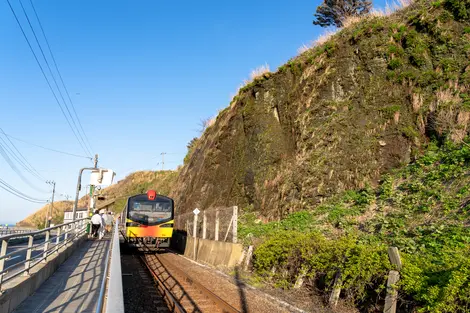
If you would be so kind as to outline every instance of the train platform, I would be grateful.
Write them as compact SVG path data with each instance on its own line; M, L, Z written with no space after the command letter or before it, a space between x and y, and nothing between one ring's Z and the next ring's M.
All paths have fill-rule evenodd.
M106 255L110 241L109 239L95 240L90 239L84 242L57 270L54 274L39 287L35 293L30 296L18 307L12 312L19 313L36 313L45 312L49 313L58 312L64 313L75 312L79 312L88 313L95 312L100 292L100 287L104 274L106 262Z

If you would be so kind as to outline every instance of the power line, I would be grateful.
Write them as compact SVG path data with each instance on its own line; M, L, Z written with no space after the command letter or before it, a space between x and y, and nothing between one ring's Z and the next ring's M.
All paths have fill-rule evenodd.
M39 148L57 153L58 153L75 157L81 158L85 158L91 160L93 159L91 157L79 155L62 151L46 147L29 142L10 135L5 133L4 134L5 136L14 140L28 144Z
M13 187L4 181L5 180L0 179L0 188L10 193L11 194L30 202L37 203L46 203L47 201L48 200L44 200L33 198L23 193L17 189Z
M1 142L0 144L0 153L13 171L20 177L23 182L24 182L32 188L40 192L46 192L34 186L29 180L24 177L22 173L21 173L13 162L12 162L2 144Z
M8 142L7 144L1 136L0 139L10 151L10 155L12 155L22 167L34 176L43 181L45 181L45 178L41 176L41 175L28 161L24 156L17 148L13 142L8 138L2 128L0 126L0 131L5 137L16 152L16 153L9 147Z
M17 16L15 11L12 6L9 0L7 0L7 2L9 6L11 11L14 16L17 23L20 28L23 35L39 67L56 101L59 106L62 113L65 118L75 137L86 154L88 154L82 143L79 139L67 116L60 103L55 92L54 91L47 77L41 64L38 59L37 55L32 47L30 42Z
M41 180L41 181L44 180L43 178L39 176L40 174L35 173L32 169L27 166L15 153L12 149L2 137L0 137L0 141L3 142L3 147L7 153L16 160L17 163L21 166L28 172L32 175Z
M22 0L19 0L22 10L26 18L33 35L42 55L51 76L64 105L71 120L80 139L83 143L87 153L91 155L91 153L88 149L84 140L79 130L71 113L57 82L55 76L52 71L48 61L43 50L35 31L32 25L28 15L23 5Z
M42 33L51 56L56 70L58 74L63 87L67 95L67 96L72 108L81 130L85 138L87 144L91 151L93 151L89 140L84 130L79 117L75 109L75 107L63 79L59 69L53 53L43 27L32 0L30 0L30 3L32 8L34 12Z

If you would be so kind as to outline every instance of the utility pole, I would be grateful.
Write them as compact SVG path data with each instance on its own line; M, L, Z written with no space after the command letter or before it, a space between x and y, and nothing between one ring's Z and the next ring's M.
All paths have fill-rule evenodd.
M46 181L46 183L53 186L51 203L49 207L49 211L47 215L46 214L45 228L51 227L50 226L52 218L52 214L54 201L55 191L56 182L54 181Z
M94 161L94 168L97 168L98 160L98 154L95 154Z
M168 153L164 152L163 152L161 153L162 157L162 172L164 169L164 155Z

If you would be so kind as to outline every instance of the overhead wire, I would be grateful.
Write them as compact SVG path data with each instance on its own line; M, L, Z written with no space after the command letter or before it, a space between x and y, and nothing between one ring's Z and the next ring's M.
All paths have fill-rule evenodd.
M32 175L41 180L44 181L46 180L28 161L24 156L18 149L14 143L6 136L6 134L0 126L0 131L4 136L7 139L8 143L0 136L0 140L4 143L5 147L9 149L10 153L17 161L22 167ZM14 151L10 148L13 147Z
M33 198L27 195L15 188L10 185L6 182L0 178L0 188L10 193L11 194L28 201L30 202L37 203L45 203L48 201L46 200L45 200Z
M74 131L76 131L88 154L91 155L91 153L86 144L80 132L67 104L60 88L50 66L43 49L41 44L32 25L28 15L23 4L22 0L18 0L21 6L23 13L25 16L32 33L39 48L42 56L52 78L56 88L70 118L74 126Z
M13 171L19 176L21 180L27 184L27 185L36 190L43 193L47 192L37 187L28 180L21 172L12 161L9 156L2 143L0 141L0 153L5 160Z
M24 30L21 24L16 13L11 4L10 0L6 0L9 6L11 11L14 16L17 23L32 53L46 81L48 86L52 93L61 111L73 133L75 137L86 154L89 154L79 139L66 114L59 100L58 99L56 94L40 62Z
M89 160L93 160L93 158L88 156L79 155L71 153L58 150L46 147L29 142L10 135L6 133L4 133L5 136L14 140L27 144L46 150L61 154L67 155L75 157L89 159Z
M63 79L55 58L46 35L43 27L32 0L29 0L30 3L34 13L37 20L43 36L45 40L47 47L52 59L56 70L58 74L63 87L65 91L71 106L76 118L80 128L85 138L86 143L90 149L90 151L93 151L89 140L83 127L79 117L75 109L75 107L71 98L68 90Z
M18 164L29 173L36 178L42 181L44 181L46 180L42 177L41 177L39 173L37 173L32 169L25 164L24 161L19 158L19 157L12 149L2 137L0 135L0 141L3 142L3 147L8 154L15 159Z

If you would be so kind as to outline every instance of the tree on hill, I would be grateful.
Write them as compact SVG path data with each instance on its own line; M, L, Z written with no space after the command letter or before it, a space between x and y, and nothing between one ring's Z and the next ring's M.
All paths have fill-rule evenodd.
M314 25L318 25L324 27L335 25L337 27L342 27L344 20L350 17L363 15L369 13L372 7L372 2L367 0L323 0L323 3L317 7L316 12L314 15L316 19L313 22Z

